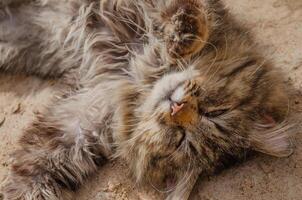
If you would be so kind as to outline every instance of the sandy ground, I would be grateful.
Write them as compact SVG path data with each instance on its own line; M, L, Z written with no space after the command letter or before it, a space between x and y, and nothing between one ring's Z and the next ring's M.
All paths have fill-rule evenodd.
M293 105L291 109L298 113L302 113L302 0L225 0L232 13L241 21L248 26L268 58L272 59L276 66L282 68L288 77L289 88L294 89L294 93L291 98ZM200 180L195 188L191 199L214 200L302 200L302 135L296 138L296 151L290 158L278 159L262 155L257 156L240 165L236 166L224 171L218 175ZM23 129L32 121L35 112L39 111L49 100L58 86L52 81L43 81L36 78L27 77L6 76L0 75L0 185L8 171L9 155L17 146L16 142ZM126 167L120 160L104 166L76 195L78 200L109 200L113 199L124 200L157 200L162 196L150 189L137 188L127 176Z

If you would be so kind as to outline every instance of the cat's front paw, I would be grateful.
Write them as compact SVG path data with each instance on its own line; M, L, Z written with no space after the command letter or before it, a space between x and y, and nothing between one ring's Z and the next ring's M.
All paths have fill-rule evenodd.
M165 12L163 14L164 21L166 22L163 30L163 34L166 45L166 49L169 56L173 59L186 58L190 57L201 50L207 42L209 34L209 31L207 19L205 11L202 5L189 1L182 0L184 1L178 1L171 5L169 9Z

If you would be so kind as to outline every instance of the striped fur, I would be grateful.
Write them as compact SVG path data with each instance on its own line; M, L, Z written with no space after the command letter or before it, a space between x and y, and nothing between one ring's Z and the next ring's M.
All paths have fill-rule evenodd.
M59 95L32 124L24 133L20 140L20 148L14 154L11 170L3 189L5 199L12 200L72 199L73 192L107 160L118 158L126 160L135 182L151 184L158 189L167 192L167 199L180 200L187 199L199 175L209 173L233 160L240 160L250 151L259 151L270 155L282 157L290 155L292 151L290 136L295 133L295 125L288 117L288 98L283 85L282 74L261 56L247 30L237 23L227 11L219 0L81 0L47 0L25 1L0 1L0 69L7 73L22 73L39 76L44 78L53 77L60 78L68 84L68 90ZM184 105L175 115L171 115L171 106L174 102Z

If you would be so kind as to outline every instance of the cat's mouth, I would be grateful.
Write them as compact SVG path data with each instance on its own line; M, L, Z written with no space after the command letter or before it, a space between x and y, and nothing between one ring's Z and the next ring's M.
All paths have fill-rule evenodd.
M179 131L178 141L176 145L176 149L179 149L184 143L186 139L186 132L182 127L178 127Z

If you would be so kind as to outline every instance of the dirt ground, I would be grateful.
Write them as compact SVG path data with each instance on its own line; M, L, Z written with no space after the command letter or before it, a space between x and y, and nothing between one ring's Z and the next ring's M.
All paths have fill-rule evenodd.
M298 113L302 113L302 0L225 0L227 6L237 18L248 26L268 58L272 59L276 66L282 68L288 77L287 82L295 91L291 98L293 105L291 109ZM263 155L259 155L240 165L228 169L217 175L200 180L195 188L191 199L212 200L302 200L302 136L298 135L296 141L296 151L290 158L278 159ZM8 171L10 161L8 156L17 146L16 142L23 129L32 121L35 112L39 111L49 100L58 86L54 81L43 81L33 77L7 76L0 75L0 185ZM78 200L109 200L113 199L122 200L155 200L160 199L161 195L151 189L137 188L127 176L126 167L120 160L104 166L76 195Z

